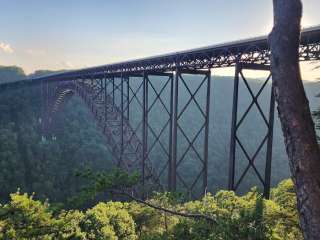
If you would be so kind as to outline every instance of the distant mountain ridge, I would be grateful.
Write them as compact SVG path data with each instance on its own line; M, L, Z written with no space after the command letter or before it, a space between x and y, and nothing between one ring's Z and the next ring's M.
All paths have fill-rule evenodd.
M3 83L14 82L16 81L25 79L29 77L36 77L43 76L49 74L61 72L66 71L64 70L59 70L55 71L49 70L38 70L28 75L24 72L23 68L16 66L0 66L0 84Z
M13 66L0 66L0 83L12 82L26 78L27 75L26 75L24 71L21 67Z

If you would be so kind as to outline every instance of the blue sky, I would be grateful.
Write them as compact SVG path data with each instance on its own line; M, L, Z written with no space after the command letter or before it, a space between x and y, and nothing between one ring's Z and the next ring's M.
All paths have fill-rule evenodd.
M272 14L272 0L160 0L37 0L0 0L0 65L18 65L22 67L29 73L37 69L57 69L76 68L103 64L169 52L240 39L268 33L271 29L273 19ZM304 0L304 9L303 26L320 24L320 0Z

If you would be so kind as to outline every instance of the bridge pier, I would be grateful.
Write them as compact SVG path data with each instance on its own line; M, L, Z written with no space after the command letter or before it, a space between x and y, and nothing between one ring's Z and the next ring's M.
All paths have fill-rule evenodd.
M142 179L142 185L144 189L145 187L146 181L146 176L145 172L146 164L148 153L148 83L149 79L147 73L143 72L143 100L142 113L143 111L142 118L142 123L143 121L142 128L142 160L142 165L141 169Z
M185 189L189 198L195 198L207 192L208 155L209 118L209 116L211 81L211 70L195 70L181 69L177 68L175 72L175 77L173 117L172 159L171 162L172 166L171 179L171 186L170 190L175 191ZM189 123L193 120L193 125L200 123L194 131L190 131L191 125L183 126L182 123L182 119L186 114L187 108L191 109L190 103L193 103L193 110L194 108L193 119ZM196 177L184 174L187 169L186 167L182 168L183 163L187 164L192 161L194 161L198 164L193 166L195 169L190 169ZM187 77L196 76L200 78L192 81L192 84L197 83L197 85L191 87L191 83L187 81ZM184 97L185 104L181 106L182 102L180 94L184 88L185 92ZM205 94L205 101L200 103L197 97L201 94ZM201 190L196 193L197 185L202 175L202 187L198 186ZM199 112L199 118L195 119L196 112ZM203 148L201 153L197 148ZM200 146L195 143L201 141ZM196 170L196 165L201 166ZM183 144L182 139L186 142ZM191 182L187 181L192 178Z
M172 109L173 95L173 73L166 73L151 71L153 72L143 71L143 99L142 103L143 113L143 122L142 131L143 139L142 176L143 185L145 185L147 177L145 171L146 165L150 163L154 177L157 182L161 183L162 188L169 190L171 187L170 177L171 169L171 162L172 132L172 119L173 113ZM162 111L155 111L157 106L162 108ZM159 151L163 152L160 160L159 158Z
M229 166L229 190L236 191L246 175L249 169L252 168L256 176L257 176L263 187L263 191L264 197L269 198L270 192L271 170L272 151L273 139L274 111L275 105L275 101L273 88L271 85L271 91L269 107L269 116L267 118L260 105L258 99L268 83L271 79L271 72L269 75L264 81L257 94L254 94L244 75L243 70L257 70L270 72L270 66L255 64L248 64L237 62L235 68L234 88L231 131ZM267 128L267 133L252 156L250 156L244 145L239 138L237 134L241 125L247 116L250 110L255 105ZM240 79L242 80L252 99L249 106L238 121L238 110L239 88ZM236 178L236 160L237 162L236 151L236 147L239 147L248 161L248 164L244 171L239 173L240 177ZM266 146L266 151L264 173L264 177L262 177L255 164L256 159L261 150L261 149Z

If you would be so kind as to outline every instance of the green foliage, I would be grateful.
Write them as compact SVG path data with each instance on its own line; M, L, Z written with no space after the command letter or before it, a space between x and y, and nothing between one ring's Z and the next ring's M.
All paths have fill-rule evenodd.
M274 235L279 237L280 240L283 235L288 239L302 239L301 232L299 226L299 221L296 203L297 201L293 182L289 179L283 181L278 184L277 188L274 188L271 193L271 200L266 202L271 206L274 211L270 213L270 221L278 221L269 224L273 224L277 225L274 232Z
M285 180L272 190L272 196L270 200L264 200L255 188L243 196L238 196L229 191L220 191L214 196L209 194L199 200L184 202L176 199L171 193L155 194L148 202L154 205L180 212L201 214L205 214L216 219L215 223L193 218L187 218L162 212L148 206L133 202L101 202L93 207L83 211L75 210L61 210L53 209L47 201L43 202L35 200L33 195L16 193L11 195L11 201L0 206L0 239L115 239L132 239L155 240L165 239L226 240L246 240L250 239L259 240L303 240L299 227L296 206L296 199L291 180Z
M169 237L169 233L172 232L175 226L179 221L178 217L168 213L161 211L157 210L153 208L132 202L129 206L129 212L133 215L136 225L137 232L139 233L140 239L166 239L166 237ZM180 196L174 193L164 192L166 193L154 193L151 199L148 199L147 202L155 206L159 206L166 209L179 210L181 202Z
M188 202L180 209L189 212L200 213L215 216L216 225L205 221L197 221L189 219L181 219L174 229L172 239L293 239L303 239L299 228L296 207L296 200L291 188L293 185L289 179L279 184L277 188L273 189L273 195L280 197L274 200L263 200L255 189L241 197L237 196L232 192L226 191L220 191L214 197L210 195L205 196L202 200ZM279 201L281 199L286 201Z
M209 194L200 201L194 201L186 203L185 206L188 212L198 212L209 215L215 216L216 220L216 224L214 224L204 221L185 220L177 225L175 236L178 236L174 239L184 238L191 239L260 239L269 239L270 235L268 229L264 226L263 217L263 201L259 194L253 191L243 197L239 197L234 194L234 192L224 191L219 191L214 198Z
M80 224L81 227L85 233L86 239L93 239L91 240L100 239L115 239L132 240L137 239L135 232L135 224L132 218L129 214L127 210L127 204L118 202L109 202L107 203L100 203L91 209L88 210Z
M198 220L183 218L179 217L177 222L171 230L162 235L163 239L220 239L235 240L241 239L245 240L250 239L257 239L261 240L268 239L303 239L300 230L298 223L297 212L295 204L296 200L291 188L292 184L291 180L286 180L273 190L273 195L278 197L270 200L264 200L258 192L254 189L242 197L236 196L234 192L224 191L220 191L214 196L209 194L200 200L187 202L174 207L179 211L183 211L191 213L200 213L212 216L216 219L216 223L211 223L204 220Z
M29 197L27 194L20 195L19 192L15 194L11 194L11 202L1 207L1 216L6 216L5 220L1 222L2 228L1 230L2 236L0 235L3 239L31 239L32 237L41 236L46 234L48 230L54 227L51 221L51 213L47 211L48 206L47 203L42 203L38 201L34 201L32 196Z
M115 240L119 239L128 240L138 239L135 233L135 224L131 216L127 210L127 204L116 202L100 203L91 209L89 209L84 213L77 210L61 211L58 215L54 215L47 201L43 203L34 199L26 194L16 193L11 195L11 201L4 205L0 206L0 239L50 239L86 239L90 240L99 239L106 239Z
M78 171L76 172L76 176L85 178L85 179L89 180L89 185L90 187L91 185L95 192L99 192L104 191L107 189L122 188L129 188L137 184L140 177L138 173L130 174L127 173L127 172L120 169L114 168L113 170L109 171L103 171L95 172L91 170L93 169L87 169L84 171Z

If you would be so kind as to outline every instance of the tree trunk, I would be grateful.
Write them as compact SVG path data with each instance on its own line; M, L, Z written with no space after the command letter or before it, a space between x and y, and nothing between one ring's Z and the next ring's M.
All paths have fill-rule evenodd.
M301 78L299 63L299 52L300 26L302 11L302 4L300 0L273 0L274 8L274 27L269 38L271 49L271 65L275 95L278 106L278 111L281 122L288 157L292 176L295 185L297 196L297 205L300 217L300 223L305 239L312 240L320 240L320 162L319 147L317 143L315 130L308 103Z

